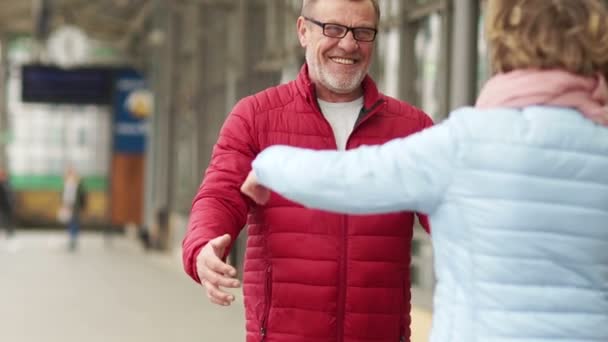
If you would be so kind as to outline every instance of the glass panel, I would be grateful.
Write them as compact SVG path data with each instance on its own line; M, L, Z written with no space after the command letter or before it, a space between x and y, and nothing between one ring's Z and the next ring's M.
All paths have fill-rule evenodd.
M174 177L172 181L174 193L174 210L180 213L188 214L191 206L192 200L200 182L200 176L204 170L200 170L193 176L193 171L196 167L195 163L197 159L195 155L196 151L195 146L196 139L195 134L196 123L194 119L194 113L190 112L179 112L177 116L174 140L175 165L173 175Z
M485 39L484 21L486 12L486 1L481 2L480 16L478 26L478 59L477 82L477 94L483 85L491 75L491 70L489 60L489 53L487 43Z
M444 50L442 44L445 44L444 30L443 26L447 22L440 13L436 12L424 18L419 22L414 44L415 50L417 75L415 85L418 101L417 105L437 122L446 117L448 113L444 113L446 106L445 85L446 75L449 71L445 69L446 64L443 58ZM412 244L412 286L418 289L417 293L425 293L428 300L422 301L417 301L417 305L422 305L428 308L432 307L430 300L435 282L433 263L432 245L428 234L418 227L414 233Z
M111 150L110 138L111 134L110 128L112 115L111 107L104 105L82 105L26 103L21 100L21 65L27 63L33 54L32 45L30 38L17 38L10 42L8 62L9 68L7 84L7 104L10 139L7 149L10 176L19 178L17 191L26 191L31 189L44 190L57 190L61 188L61 180L64 172L68 165L74 166L85 179L102 179L103 183L95 182L95 184L105 184L109 170ZM59 182L38 182L41 177L45 179L57 179ZM106 191L106 188L96 189L94 191Z
M176 54L174 63L182 70L174 75L174 87L171 94L174 100L171 115L174 125L172 152L173 158L171 186L172 192L172 210L177 213L187 215L190 210L193 198L200 184L201 176L204 171L198 168L197 147L197 134L203 134L197 130L198 124L197 115L201 115L198 97L200 93L200 87L204 82L201 78L199 69L200 59L196 45L200 43L195 35L185 35L181 33L188 31L189 25L196 25L199 16L185 15L177 17L174 29L176 38L174 43L177 50L193 49L187 54Z
M418 73L418 77L415 85L420 101L419 106L436 121L444 117L446 113L440 113L441 103L440 72L447 72L441 69L441 45L442 41L441 18L441 14L435 13L421 20L415 41L416 62Z

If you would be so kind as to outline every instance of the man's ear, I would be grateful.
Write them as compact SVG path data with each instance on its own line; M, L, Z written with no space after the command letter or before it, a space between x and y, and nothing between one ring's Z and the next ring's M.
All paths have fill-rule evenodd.
M306 20L301 16L297 19L297 33L300 44L303 48L306 48L307 44L307 40L308 28L306 24Z

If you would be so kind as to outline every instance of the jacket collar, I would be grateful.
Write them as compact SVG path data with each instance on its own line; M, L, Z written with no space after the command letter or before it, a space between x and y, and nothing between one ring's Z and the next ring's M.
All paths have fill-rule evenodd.
M304 97L308 103L316 104L317 103L315 86L310 79L306 62L302 67L295 82L299 91ZM376 85L372 78L368 75L366 75L362 83L364 100L364 106L365 110L369 110L376 105L378 101L382 99L382 97L378 90Z

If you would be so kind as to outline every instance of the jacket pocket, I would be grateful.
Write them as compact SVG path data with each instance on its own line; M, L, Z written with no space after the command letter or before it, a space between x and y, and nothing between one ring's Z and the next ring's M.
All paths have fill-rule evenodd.
M268 320L270 312L272 297L272 266L270 265L266 267L265 282L264 305L263 317L262 317L260 331L261 338L261 342L265 342L267 334Z

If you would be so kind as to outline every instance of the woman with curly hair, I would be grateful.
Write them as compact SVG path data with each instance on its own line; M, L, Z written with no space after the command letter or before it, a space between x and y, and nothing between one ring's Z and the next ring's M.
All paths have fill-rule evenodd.
M259 204L278 194L310 207L338 212L363 214L413 210L428 214L431 221L437 283L434 296L434 313L431 340L437 342L608 341L608 86L608 12L600 0L490 0L486 26L494 75L483 88L474 108L464 108L454 111L447 120L420 133L379 146L369 146L345 152L308 150L282 146L270 147L256 158L251 174L241 189Z

